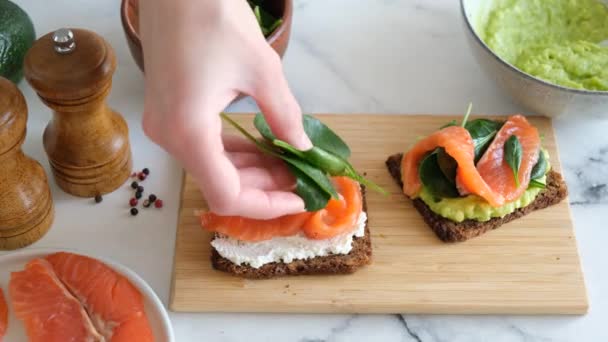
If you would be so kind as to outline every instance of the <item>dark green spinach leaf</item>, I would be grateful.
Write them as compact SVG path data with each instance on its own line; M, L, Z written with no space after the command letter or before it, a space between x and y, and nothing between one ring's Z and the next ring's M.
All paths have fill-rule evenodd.
M456 173L458 165L455 159L448 154L447 153L444 148L439 148L435 151L437 151L437 158L438 164L442 172L448 181L455 185Z
M257 21L261 29L264 36L267 37L282 23L282 19L275 17L266 10L264 9L262 0L248 0L249 5L253 11Z
M546 184L542 182L539 180L535 179L531 179L529 183L528 189L529 188L538 188L542 189L546 188Z
M469 122L465 125L465 129L469 132L473 140L475 148L475 162L477 162L483 155L504 123L499 121L495 121L486 119L477 119Z
M348 159L351 153L350 149L344 141L333 131L319 120L309 115L303 115L303 124L304 130L310 139L313 145L344 159ZM276 139L265 119L262 114L258 113L255 117L254 122L256 129L267 139L272 141Z
M505 160L513 172L515 180L516 185L518 188L520 183L518 178L519 170L521 165L523 149L521 144L518 139L516 135L511 135L505 143L504 148L504 156Z
M303 200L305 204L305 209L308 211L317 211L325 208L331 196L325 191L313 180L297 168L291 165L287 165L296 179L296 192Z
M458 191L455 185L450 181L446 177L439 166L437 157L438 155L438 149L428 154L421 162L419 168L419 176L422 183L427 190L435 199L459 197Z
M531 176L530 176L532 180L537 179L538 179L544 176L548 170L549 165L544 152L541 149L539 152L539 158L537 162L533 168L531 172Z

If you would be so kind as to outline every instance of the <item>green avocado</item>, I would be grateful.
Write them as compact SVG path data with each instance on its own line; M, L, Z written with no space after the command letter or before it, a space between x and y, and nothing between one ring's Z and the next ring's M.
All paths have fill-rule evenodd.
M608 7L598 0L494 0L486 18L480 18L478 30L481 37L495 53L514 66L527 73L552 83L572 88L603 91L608 90L608 47L598 44L608 39Z
M20 7L8 0L0 0L0 76L4 77L15 83L19 83L23 76L23 62L26 53L32 45L35 39L35 31L31 20L27 14Z
M424 186L418 196L431 210L441 216L456 222L461 222L468 219L479 221L487 221L493 218L506 216L516 210L531 204L542 189L535 187L529 187L521 197L500 207L493 207L484 199L475 195L469 195L464 197L436 199ZM542 151L545 155L545 159L549 160L549 155L547 151L543 149ZM546 183L546 175L537 180L543 183ZM549 170L550 166L546 168Z

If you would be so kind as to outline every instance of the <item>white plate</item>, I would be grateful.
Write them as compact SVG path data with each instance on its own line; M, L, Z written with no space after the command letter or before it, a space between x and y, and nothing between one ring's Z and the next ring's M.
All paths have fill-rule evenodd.
M110 267L124 276L141 292L144 299L145 311L148 318L157 342L174 342L175 340L169 317L162 303L148 284L134 272L128 268L115 262L82 252L69 249L62 250L58 249L31 249L27 250L14 252L0 256L0 286L3 290L9 307L9 325L5 341L18 342L27 341L27 339L23 325L12 313L10 305L10 300L8 292L8 284L11 272L23 270L25 266L30 260L48 255L56 252L63 251L75 253L92 257L103 262Z

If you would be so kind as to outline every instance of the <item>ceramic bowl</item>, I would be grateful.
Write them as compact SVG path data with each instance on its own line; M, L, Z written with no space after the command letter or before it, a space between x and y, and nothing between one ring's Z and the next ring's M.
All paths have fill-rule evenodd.
M266 39L273 49L282 57L287 49L289 41L293 15L293 0L269 0L265 1L267 10L276 17L283 19L282 24L269 36ZM141 43L139 35L139 0L121 0L121 19L123 28L130 51L136 63L143 72L144 70L144 60Z
M493 0L461 0L461 11L464 18L465 29L469 43L478 62L486 73L519 104L533 113L553 117L569 117L580 116L600 118L608 118L608 92L583 90L569 88L550 83L523 72L497 55L483 42L477 31L483 18L489 14Z

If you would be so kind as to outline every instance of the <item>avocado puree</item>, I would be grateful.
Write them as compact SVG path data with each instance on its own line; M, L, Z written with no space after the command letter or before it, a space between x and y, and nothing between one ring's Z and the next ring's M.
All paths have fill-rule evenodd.
M608 39L608 7L598 0L495 0L486 20L481 22L480 36L495 53L514 66L527 73L552 83L572 88L603 91L608 90L608 48L597 44Z
M542 189L538 188L528 188L521 197L514 201L505 204L499 207L493 207L484 199L476 195L469 195L464 197L452 198L444 198L438 200L423 187L418 197L434 212L441 216L460 223L466 219L470 219L478 221L487 221L496 217L503 217L511 213L517 209L527 206L533 202ZM549 155L547 151L542 149L542 153L544 153L547 160L549 160ZM547 181L545 176L537 180L543 183ZM549 164L547 170L551 169Z

